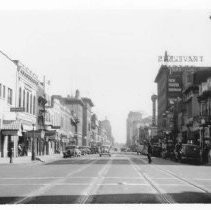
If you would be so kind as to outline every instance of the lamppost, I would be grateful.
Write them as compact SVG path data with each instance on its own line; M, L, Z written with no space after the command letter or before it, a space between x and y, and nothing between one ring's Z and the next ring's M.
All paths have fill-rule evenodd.
M35 159L35 129L34 131L35 124L32 124L33 128L33 134L32 147L32 153L31 160L34 161Z
M205 126L205 119L201 119L202 130L201 133L202 131L201 136L201 146L203 150L204 147L204 140Z

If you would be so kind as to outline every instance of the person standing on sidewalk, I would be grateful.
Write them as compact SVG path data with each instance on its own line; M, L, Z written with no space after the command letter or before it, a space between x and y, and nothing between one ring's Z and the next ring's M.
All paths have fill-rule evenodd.
M8 151L8 155L10 159L10 163L13 163L13 150L11 146L10 146Z
M148 154L147 152L148 161L149 165L152 161L151 159L152 151L152 147L149 141L148 146Z

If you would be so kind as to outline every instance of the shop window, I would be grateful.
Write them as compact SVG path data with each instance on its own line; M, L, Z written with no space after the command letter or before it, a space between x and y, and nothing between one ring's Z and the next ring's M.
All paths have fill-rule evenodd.
M12 89L8 88L8 92L7 101L11 106L12 104Z

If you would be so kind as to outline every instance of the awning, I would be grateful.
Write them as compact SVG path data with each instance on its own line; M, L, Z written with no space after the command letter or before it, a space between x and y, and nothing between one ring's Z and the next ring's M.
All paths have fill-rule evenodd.
M27 131L27 135L26 133L27 137L34 138L32 137L38 138L42 138L43 136L42 132L44 131L41 129L37 130L33 130Z
M51 141L57 141L58 139L58 135L56 134L58 134L56 130L46 130L45 133L45 138L46 136L48 140Z
M17 120L13 121L7 121L3 120L3 124L1 130L17 130L21 129L21 122Z
M19 120L11 121L3 120L3 122L2 126L1 131L3 135L19 136L22 136L21 129L21 122Z

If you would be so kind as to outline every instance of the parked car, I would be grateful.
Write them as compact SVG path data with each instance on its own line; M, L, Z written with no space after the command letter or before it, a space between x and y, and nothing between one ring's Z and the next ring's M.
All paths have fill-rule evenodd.
M111 157L110 148L110 146L101 146L99 149L99 156L101 157L103 155L107 155Z
M75 150L75 157L80 157L81 156L81 152L77 147Z
M144 145L138 145L137 148L136 153L137 151L137 155L141 155L142 153L142 152Z
M173 141L168 141L168 142L163 144L162 149L162 150L161 154L162 158L167 159L167 158L174 159L174 148L175 148L172 142Z
M63 153L63 157L65 158L70 157L74 157L81 156L81 152L78 148L77 146L73 145L69 146L66 147L64 152Z
M84 146L85 153L87 154L91 154L91 151L90 147L86 146L85 148Z
M80 146L79 149L81 151L81 155L86 155L87 153L86 152L86 148L82 146Z
M153 144L152 147L152 155L156 157L160 157L161 156L162 148L160 144Z
M127 148L123 147L121 148L121 152L126 152Z
M90 154L97 154L98 152L98 147L94 146L96 147L93 147L89 148L90 152Z
M180 155L176 158L178 158L178 161L189 160L193 160L197 163L201 164L203 162L202 157L202 151L200 146L192 144L182 144L181 150L180 151Z

